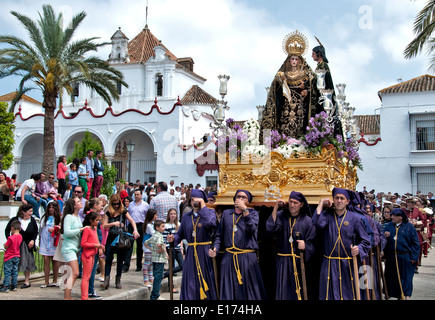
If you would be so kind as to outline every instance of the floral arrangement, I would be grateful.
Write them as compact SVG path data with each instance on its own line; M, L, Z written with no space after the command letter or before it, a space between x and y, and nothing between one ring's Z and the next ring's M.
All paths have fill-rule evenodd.
M356 148L357 144L353 139L349 137L344 141L341 135L334 136L334 129L333 125L327 121L327 114L323 111L310 119L307 128L307 133L299 139L292 138L280 133L275 130L270 131L270 135L264 137L264 143L260 144L259 138L260 128L258 121L251 118L242 127L230 118L226 120L226 134L218 137L218 146L223 147L229 153L231 158L245 159L250 156L258 158L263 158L273 151L282 155L286 160L292 157L297 158L300 154L309 153L315 155L319 155L324 147L336 147L338 158L347 158L350 165L362 168L361 160Z
M357 150L357 144L351 137L347 137L345 142L343 140L343 136L339 135L334 136L334 128L333 123L328 122L326 112L322 112L311 118L307 127L307 132L301 139L303 144L308 152L316 155L320 154L322 149L331 145L336 148L338 157L341 158L345 157L350 161L350 165L356 166L362 170L362 165L360 157Z
M230 118L226 120L226 130L225 134L221 134L218 138L218 147L220 151L223 147L230 155L230 157L234 157L239 158L241 155L243 146L246 142L248 137L243 131L242 127L235 123L234 119Z

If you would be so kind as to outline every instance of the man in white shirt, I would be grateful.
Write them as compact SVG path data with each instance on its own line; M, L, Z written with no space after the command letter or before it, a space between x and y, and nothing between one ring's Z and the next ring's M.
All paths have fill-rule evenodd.
M136 224L137 230L140 236L136 240L136 271L142 271L142 264L143 250L142 246L143 236L143 224L145 220L146 214L149 208L149 204L142 199L142 192L139 188L134 191L134 201L130 203L128 207L128 211L130 215ZM133 244L127 251L123 266L123 271L127 272L130 266L130 262L133 249ZM128 224L128 232L133 233L133 228L131 224Z
M21 201L25 204L29 204L33 206L33 213L39 220L40 216L39 213L39 209L42 203L42 199L34 193L36 184L41 181L41 174L33 174L30 179L24 181L21 186L18 190L16 194L16 200Z
M171 180L168 187L168 191L171 192L169 191L173 189L175 193L175 184L174 180Z

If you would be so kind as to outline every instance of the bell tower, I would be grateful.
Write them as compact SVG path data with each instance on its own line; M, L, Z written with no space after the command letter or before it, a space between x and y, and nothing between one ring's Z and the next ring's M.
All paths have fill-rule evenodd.
M130 61L129 55L128 52L128 40L129 40L121 30L120 26L119 28L114 34L111 38L112 44L112 50L109 56L109 63L113 64L120 63L129 63Z

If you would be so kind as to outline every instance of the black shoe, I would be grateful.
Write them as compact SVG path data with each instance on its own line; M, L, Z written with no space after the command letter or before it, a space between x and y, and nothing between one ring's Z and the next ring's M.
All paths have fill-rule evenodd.
M136 270L134 271L138 272L142 271L142 268L136 268Z
M31 287L31 284L24 284L26 283L22 284L20 288L23 289Z
M96 292L95 290L92 294L88 294L88 298L91 299L95 300L99 300L104 299L96 293Z
M123 268L122 271L123 273L127 273L129 269L127 268Z

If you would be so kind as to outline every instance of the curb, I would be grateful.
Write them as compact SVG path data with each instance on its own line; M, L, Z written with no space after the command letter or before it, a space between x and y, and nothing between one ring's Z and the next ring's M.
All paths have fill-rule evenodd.
M150 296L152 288L148 287L142 287L140 288L134 289L104 298L102 299L105 300L150 300ZM161 294L169 292L168 291L168 285L167 281L162 282L162 284L160 292ZM181 284L181 276L175 278L173 282L175 286L180 286Z

